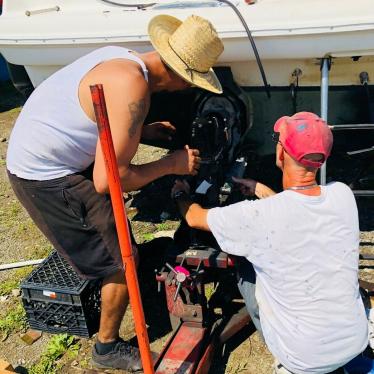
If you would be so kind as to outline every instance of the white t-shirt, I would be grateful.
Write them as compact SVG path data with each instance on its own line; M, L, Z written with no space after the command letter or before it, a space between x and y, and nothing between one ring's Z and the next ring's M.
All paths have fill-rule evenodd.
M336 182L321 188L321 196L308 196L292 191L286 191L262 200L241 202L227 207L210 209L208 213L208 225L223 251L235 255L244 256L253 264L257 275L256 286L256 296L259 306L261 323L265 340L270 351L287 369L296 374L327 373L345 364L365 349L368 343L367 321L358 286L359 233L357 206L351 190L344 184Z

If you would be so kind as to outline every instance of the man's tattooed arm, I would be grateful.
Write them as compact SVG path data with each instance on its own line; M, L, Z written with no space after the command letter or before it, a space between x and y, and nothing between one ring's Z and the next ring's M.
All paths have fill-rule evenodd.
M136 134L138 127L142 125L145 118L147 112L146 107L146 99L142 99L137 102L133 102L128 104L129 111L130 113L131 123L128 131L129 135L130 139L131 138Z

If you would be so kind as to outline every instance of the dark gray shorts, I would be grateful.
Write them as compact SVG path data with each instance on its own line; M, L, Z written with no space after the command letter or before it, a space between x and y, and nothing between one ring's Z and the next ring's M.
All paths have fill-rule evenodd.
M9 180L16 195L35 223L52 244L67 260L82 277L89 279L103 278L113 274L123 268L111 202L109 195L102 195L97 193L93 184L92 167L81 173L78 173L55 179L44 181L36 181L19 178L8 171ZM131 234L131 241L135 242Z

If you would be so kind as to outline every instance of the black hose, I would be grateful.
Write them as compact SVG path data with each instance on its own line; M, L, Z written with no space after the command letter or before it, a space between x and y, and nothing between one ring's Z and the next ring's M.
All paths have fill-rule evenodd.
M272 97L271 96L269 87L260 57L258 53L257 48L251 33L249 29L245 20L240 12L235 5L228 0L216 0L223 3L224 3L228 5L232 8L239 18L245 29L249 39L260 71L264 85L268 98Z

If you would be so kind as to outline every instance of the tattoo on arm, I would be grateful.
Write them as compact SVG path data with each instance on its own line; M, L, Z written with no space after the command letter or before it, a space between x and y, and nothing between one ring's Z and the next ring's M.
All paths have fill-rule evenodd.
M128 104L128 106L130 114L131 122L130 127L128 131L130 138L131 138L136 134L138 127L142 125L146 114L146 99L142 99L137 102L132 102Z

